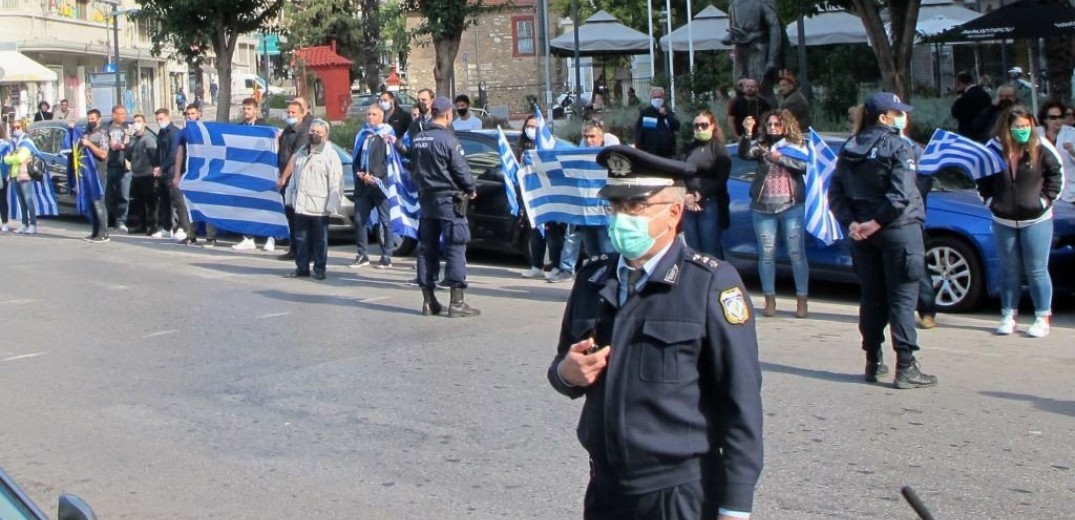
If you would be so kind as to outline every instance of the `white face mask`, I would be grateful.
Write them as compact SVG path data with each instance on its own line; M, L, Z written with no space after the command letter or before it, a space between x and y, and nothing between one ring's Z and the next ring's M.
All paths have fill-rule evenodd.
M144 124L139 122L135 122L133 125L133 128L136 133L141 132L144 128Z
M524 132L528 139L532 140L530 141L536 140L536 137L537 133L536 128L526 127L528 128L525 128Z
M392 103L388 101L381 101L380 100L379 105L382 110L386 112L392 109Z
M662 98L655 98L651 99L651 106L656 109L659 109L664 106L664 99Z

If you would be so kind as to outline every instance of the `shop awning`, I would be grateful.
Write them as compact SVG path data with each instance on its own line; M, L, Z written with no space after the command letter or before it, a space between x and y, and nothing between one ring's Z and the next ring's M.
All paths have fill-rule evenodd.
M19 52L11 50L0 50L0 83L22 83L45 82L55 82L59 79L56 73Z

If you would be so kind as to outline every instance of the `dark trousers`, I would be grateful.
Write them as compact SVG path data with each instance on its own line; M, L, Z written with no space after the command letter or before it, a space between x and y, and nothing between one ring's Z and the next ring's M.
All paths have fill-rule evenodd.
M7 191L10 184L7 179L0 180L0 222L7 224L9 220L9 215L10 209L9 207Z
M470 234L467 219L455 216L438 218L422 217L419 226L419 239L421 246L421 262L417 263L419 285L426 288L435 288L435 278L437 274L438 258L443 256L445 263L445 281L450 288L466 288L466 245L470 238ZM440 237L444 234L444 246L442 249Z
M159 206L160 201L158 195L156 178L150 175L133 177L131 185L131 198L137 201L131 211L141 223L144 229L151 234L158 228Z
M191 238L195 238L195 232L185 200L180 190L172 185L169 178L169 190L171 202L175 212L176 218L176 230L181 229Z
M105 195L106 219L108 223L116 226L125 225L128 217L131 185L132 177L130 172L120 168L109 168L108 170L105 188Z
M328 237L328 216L311 216L296 214L292 229L296 260L297 272L304 275L310 273L310 262L313 261L313 272L318 275L326 272Z
M285 214L288 224L289 231L288 242L288 254L295 254L295 239L294 232L296 224L295 219L296 216L293 207L286 204L286 196L287 184L280 191L281 197L285 199Z
M566 224L556 223L544 224L544 235L537 229L531 229L529 245L531 266L537 268L543 268L546 247L547 246L550 263L553 267L557 267L561 264L566 230Z
M928 265L924 276L920 277L917 309L919 316L924 317L926 316L935 317L937 313L936 300L936 291L932 275L929 271ZM926 243L925 229L923 227L923 243Z
M368 234L367 224L374 208L377 212L377 231L379 243L381 248L383 261L390 262L395 241L394 233L391 227L389 201L377 186L367 186L363 188L357 188L355 192L355 208L354 221L356 236L356 247L358 256L367 256L368 240Z
M859 326L862 337L862 347L869 357L879 354L884 338L884 329L887 324L890 328L893 346L897 354L897 368L904 368L914 363L914 353L918 349L914 315L917 302L920 281L925 275L923 234L919 225L908 225L894 228L884 228L865 240L852 242L852 254L855 271L861 283Z
M584 504L584 520L712 520L716 518L716 507L707 501L701 480L638 495L625 494L614 487L604 484L597 478L592 478L587 488Z
M169 231L174 230L172 200L170 184L172 179L172 176L163 175L155 178L155 190L157 201L157 229ZM156 230L150 228L149 232L155 232Z

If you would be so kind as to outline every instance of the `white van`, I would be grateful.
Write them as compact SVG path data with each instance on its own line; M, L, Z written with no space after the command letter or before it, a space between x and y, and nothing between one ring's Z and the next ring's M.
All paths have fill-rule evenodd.
M267 86L265 79L257 75L250 73L233 73L232 77L231 96L233 104L241 103L243 99L253 96L254 88L255 83L260 84L263 96L267 93L271 95L283 95L286 93L284 89L274 86Z

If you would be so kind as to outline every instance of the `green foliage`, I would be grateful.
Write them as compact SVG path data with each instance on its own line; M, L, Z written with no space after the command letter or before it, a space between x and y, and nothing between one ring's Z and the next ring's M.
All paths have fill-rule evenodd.
M286 109L287 107L288 98L286 96L278 95L274 95L272 96L268 96L267 101L269 109Z
M284 0L229 0L225 2L217 0L135 0L142 10L134 16L147 22L152 29L153 54L159 56L168 48L173 56L196 66L203 64L207 48L212 48L220 61L226 60L229 69L235 46L234 41L240 34L261 31L271 25L283 7Z
M365 123L357 119L348 119L339 124L333 124L329 136L329 140L344 149L350 151L354 147L355 138Z
M453 38L458 39L462 32L477 22L477 16L485 12L499 10L500 6L486 6L484 0L401 0L404 10L417 10L423 15L423 21L413 32L414 36L428 35L435 41L442 38L449 39Z

